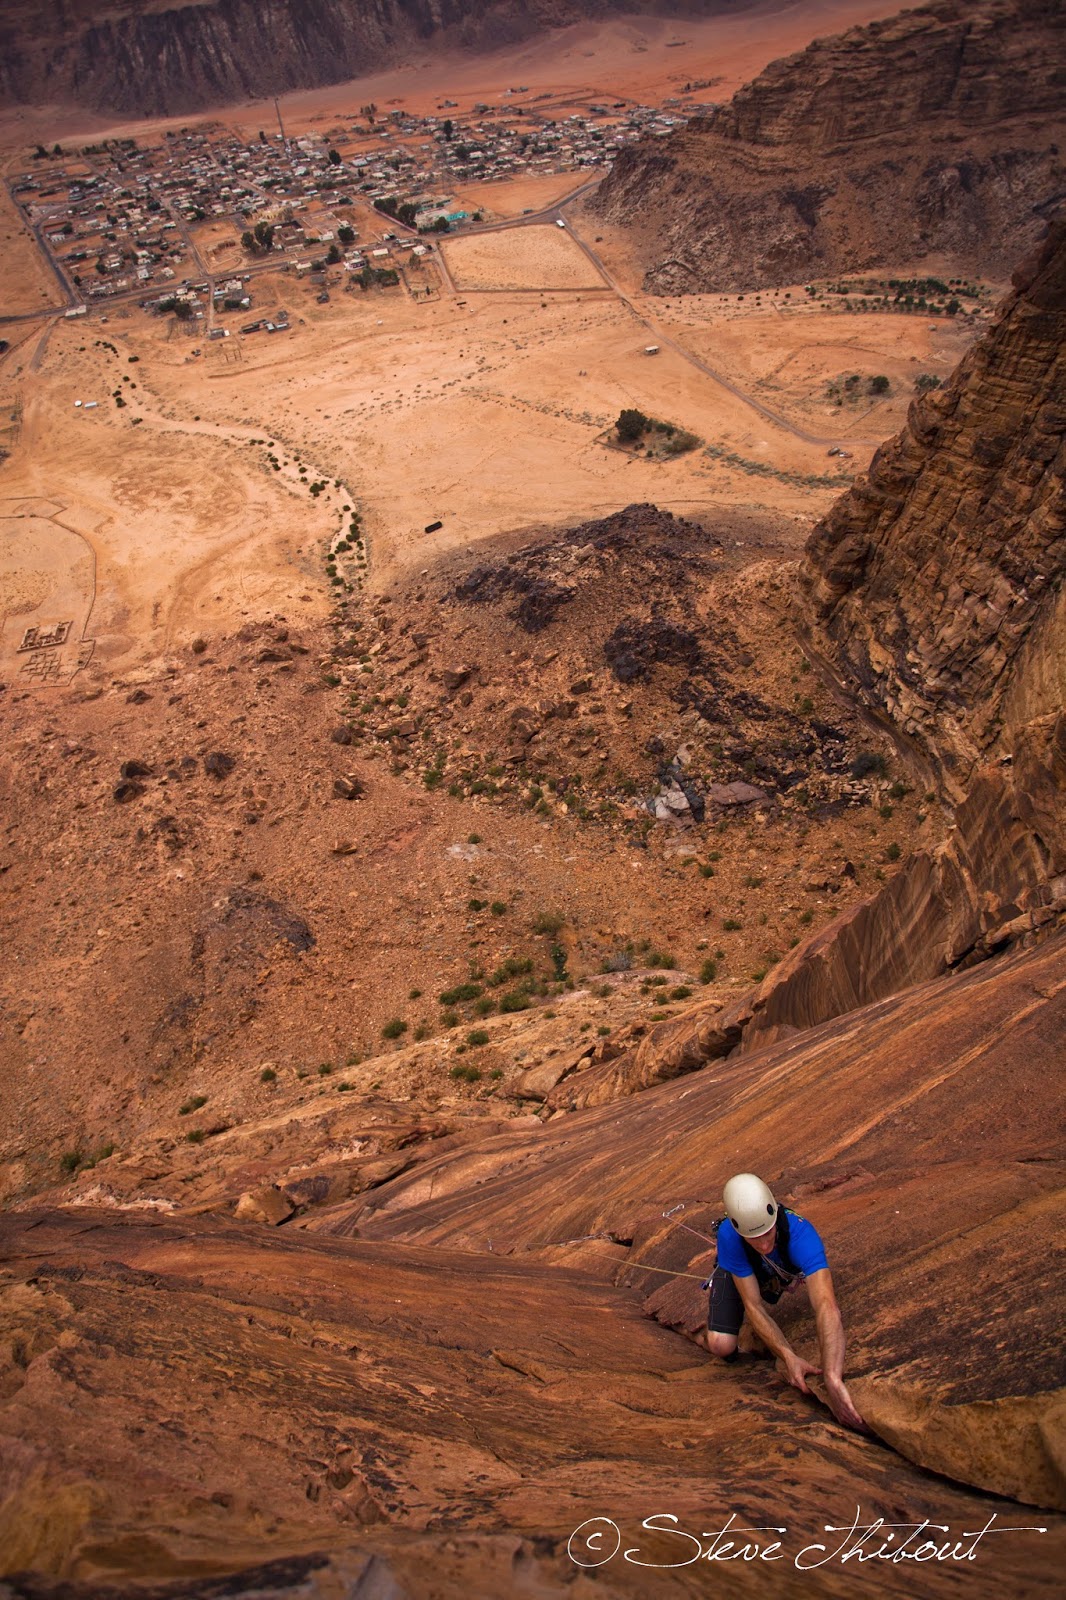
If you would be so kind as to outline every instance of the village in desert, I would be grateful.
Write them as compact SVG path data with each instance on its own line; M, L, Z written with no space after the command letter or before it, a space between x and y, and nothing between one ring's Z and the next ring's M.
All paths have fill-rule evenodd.
M705 0L630 14L610 4L461 5L435 21L408 0L77 2L55 17L18 0L0 27L0 1234L0 1600L420 1600L740 1595L1045 1597L1059 1592L1066 1541L1062 1096L1066 987L1066 25L1053 0ZM769 1186L773 1231L747 1228L726 1183L742 1172ZM807 1226L826 1254L799 1260Z

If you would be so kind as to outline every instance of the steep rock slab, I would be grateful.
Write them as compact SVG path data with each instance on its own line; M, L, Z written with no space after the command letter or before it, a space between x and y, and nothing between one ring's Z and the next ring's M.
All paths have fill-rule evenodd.
M592 1238L632 1241L629 1281L656 1288L652 1273L707 1272L710 1259L672 1231L661 1212L681 1200L707 1202L706 1231L725 1178L738 1167L761 1171L824 1229L853 1344L849 1365L873 1424L920 1463L1032 1503L1063 1506L1061 1295L1049 1246L1064 1193L1056 1132L1061 1124L1059 1065L1066 1040L1066 935L1040 947L906 992L810 1032L612 1106L581 1112L532 1136L495 1139L480 1149L444 1158L314 1222L315 1228L473 1249L517 1252ZM667 1299L650 1307L672 1325L693 1332L704 1309L693 1281L685 1278L659 1291ZM789 1326L802 1325L800 1306L786 1307Z
M848 1525L857 1503L918 1522L932 1513L961 1531L980 1527L1003 1506L927 1478L875 1443L842 1432L761 1369L737 1380L639 1312L638 1296L541 1263L251 1230L204 1219L163 1221L83 1210L10 1216L1 1224L0 1577L30 1568L5 1591L37 1600L116 1600L145 1590L156 1600L285 1595L320 1600L355 1594L493 1600L504 1594L647 1596L647 1572L612 1561L590 1586L566 1554L570 1533L589 1518L610 1516L628 1535L664 1503L685 1527L785 1524L790 1555L821 1533L825 1518ZM966 1573L968 1593L1052 1595L1066 1523L1043 1517L1054 1529L1043 1541L1013 1540ZM655 1574L655 1594L694 1596L706 1590L690 1573L664 1570ZM852 1570L821 1570L817 1593L842 1599L855 1592ZM739 1563L730 1586L738 1595L766 1595L765 1573ZM958 1571L926 1569L924 1594L956 1594ZM914 1575L892 1569L880 1575L877 1594L907 1596ZM777 1595L810 1594L810 1576L782 1569Z
M949 795L959 799L978 759L1007 749L1003 725L1060 710L1066 697L1066 657L1059 648L1063 635L1063 578L1066 571L1066 223L1057 224L1032 262L1020 270L997 323L967 355L944 390L913 403L904 431L878 450L867 477L841 498L811 534L800 575L800 598L814 647L874 711L926 747L938 761Z
M644 287L660 293L733 291L760 288L945 255L967 272L1005 274L1023 249L1040 237L1043 210L1062 192L1061 144L1066 118L1062 71L1066 53L1066 26L1056 0L991 0L979 6L948 0L810 44L805 51L773 63L729 103L664 140L649 140L621 152L592 204L610 220L632 226L650 261Z

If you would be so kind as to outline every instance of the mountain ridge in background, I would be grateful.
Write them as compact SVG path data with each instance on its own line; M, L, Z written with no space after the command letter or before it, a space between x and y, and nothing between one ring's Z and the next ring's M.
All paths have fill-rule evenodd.
M719 109L661 140L648 140L621 152L590 203L596 214L632 229L647 267L644 288L661 293L745 291L943 256L967 272L1003 277L1039 238L1066 191L1066 17L1054 0L946 0L814 42L797 54L774 62Z

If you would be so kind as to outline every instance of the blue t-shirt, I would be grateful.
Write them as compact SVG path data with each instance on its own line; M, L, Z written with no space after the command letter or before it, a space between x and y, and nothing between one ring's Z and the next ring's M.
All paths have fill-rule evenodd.
M824 1245L815 1227L807 1220L789 1211L789 1256L795 1268L806 1277L828 1266ZM725 1218L718 1227L717 1236L718 1265L737 1277L752 1276L753 1271L743 1247L740 1237L729 1220ZM787 1273L788 1267L780 1252L777 1242L766 1259L777 1264Z

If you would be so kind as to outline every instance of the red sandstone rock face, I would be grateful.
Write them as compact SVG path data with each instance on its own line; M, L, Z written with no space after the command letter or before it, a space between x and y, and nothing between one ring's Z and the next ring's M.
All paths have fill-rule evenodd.
M455 1153L309 1224L317 1230L524 1258L532 1250L562 1265L571 1257L587 1268L597 1241L608 1274L651 1293L647 1309L669 1325L693 1333L705 1309L694 1279L659 1277L660 1270L704 1275L714 1257L661 1216L663 1209L684 1200L697 1230L719 1215L721 1184L737 1167L760 1170L824 1231L850 1331L855 1394L874 1429L917 1463L1034 1504L1066 1507L1066 1484L1061 1475L1063 1379L1049 1245L1062 1199L1058 1165L1047 1160L1049 1130L1059 1117L1059 1063L1066 1040L1066 935L1035 950L914 989L804 1034L615 1104L577 1114L532 1135L498 1138L479 1149ZM810 1337L797 1303L781 1312L790 1338ZM620 1261L611 1239L632 1247Z
M1064 28L1056 0L995 0L977 5L949 0L814 43L803 52L772 64L728 104L665 140L650 140L621 153L597 194L596 207L613 221L631 224L648 240L646 286L662 293L747 290L947 253L961 270L1002 274L1041 233L1041 209L1062 191Z
M233 1571L226 1594L331 1599L355 1592L424 1596L647 1595L646 1574L614 1561L591 1587L567 1555L568 1536L586 1517L609 1516L630 1534L656 1509L709 1529L735 1509L747 1525L785 1525L796 1548L863 1507L898 1521L932 1517L961 1531L998 1520L1050 1528L1049 1534L1002 1545L964 1575L970 1594L1051 1595L1066 1551L1066 1518L1022 1513L911 1464L1043 1507L1062 1506L1062 1378L1051 1250L1062 1208L1058 1166L1044 1159L1066 1033L1063 939L921 989L691 1079L447 1157L299 1230L84 1208L10 1215L0 1221L0 1546L6 1572L29 1567L39 1576L7 1584L11 1595L117 1600L150 1574L152 1596L217 1596L208 1574ZM785 1388L765 1361L718 1367L685 1340L705 1312L698 1284L712 1257L660 1214L682 1199L696 1228L707 1228L727 1173L757 1164L824 1232L849 1334L851 1391L885 1445L840 1430L815 1403ZM778 1308L789 1339L812 1348L811 1314L799 1294ZM853 1571L824 1569L812 1594L854 1595ZM926 1567L922 1594L956 1594L959 1571ZM730 1575L735 1594L765 1595L766 1575L747 1565ZM664 1571L654 1593L695 1595L690 1574ZM876 1592L913 1594L913 1574L887 1568ZM378 1589L351 1587L369 1562ZM778 1593L808 1592L793 1572Z
M800 577L801 603L810 622L811 644L868 705L933 754L955 799L964 793L977 760L1009 750L1009 726L1060 709L1066 696L1063 577L1066 566L1066 224L1059 224L1017 279L996 325L974 347L943 390L913 404L905 430L877 451L868 476L840 499L811 535Z

